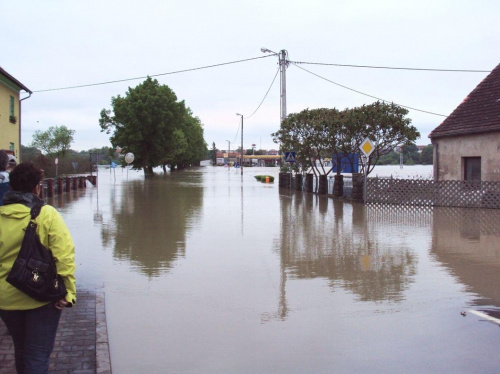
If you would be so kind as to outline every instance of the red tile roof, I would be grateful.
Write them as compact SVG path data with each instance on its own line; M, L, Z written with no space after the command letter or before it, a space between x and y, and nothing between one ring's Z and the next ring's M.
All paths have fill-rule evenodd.
M500 64L487 76L478 85L449 116L437 127L430 133L429 137L433 138L481 133L496 131L500 131Z

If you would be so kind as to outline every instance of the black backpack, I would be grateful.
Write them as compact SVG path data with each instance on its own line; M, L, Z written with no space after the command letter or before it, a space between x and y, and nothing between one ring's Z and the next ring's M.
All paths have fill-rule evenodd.
M41 242L36 232L37 225L35 219L40 213L43 204L37 204L31 210L31 219L26 229L25 235L18 255L6 280L12 285L34 299L42 302L51 301L57 301L64 298L67 293L62 277L57 272L55 261L52 254Z

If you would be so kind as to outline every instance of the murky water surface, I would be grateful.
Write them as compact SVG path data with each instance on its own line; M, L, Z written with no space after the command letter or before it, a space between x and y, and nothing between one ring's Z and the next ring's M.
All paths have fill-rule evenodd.
M242 177L239 170L205 167L174 173L144 181L142 173L118 171L113 175L109 171L100 172L98 189L91 188L49 201L61 211L77 243L78 281L80 286L104 288L105 293L113 372L118 373L426 373L495 373L500 369L500 328L487 316L500 317L500 211L364 205L338 202L326 197L280 192L277 185L257 182L252 176L259 174L277 175L278 168L246 168Z

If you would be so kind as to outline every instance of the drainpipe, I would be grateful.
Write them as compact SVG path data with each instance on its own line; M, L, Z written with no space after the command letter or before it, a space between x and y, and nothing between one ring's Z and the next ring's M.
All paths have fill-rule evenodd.
M29 95L28 96L24 98L19 100L19 148L18 163L22 162L21 161L21 118L22 112L21 107L22 101L27 99L31 97L32 93L31 91L28 91Z
M433 153L434 155L433 160L434 168L433 166L434 176L434 180L437 181L439 180L439 154L438 150L439 146L439 143L437 142L432 141L431 143L433 144Z

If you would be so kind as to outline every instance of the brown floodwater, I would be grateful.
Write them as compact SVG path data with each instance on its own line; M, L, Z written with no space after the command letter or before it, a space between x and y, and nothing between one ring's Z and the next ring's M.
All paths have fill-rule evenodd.
M77 249L78 287L102 289L106 294L106 307L113 373L457 373L497 373L500 366L500 329L495 318L500 318L500 210L404 207L385 205L367 205L337 201L324 196L280 191L277 185L278 168L246 168L242 177L239 170L220 167L202 167L145 180L141 172L100 170L98 188L89 187L48 201L60 210L74 237ZM257 182L253 175L270 174L276 177L274 185Z

